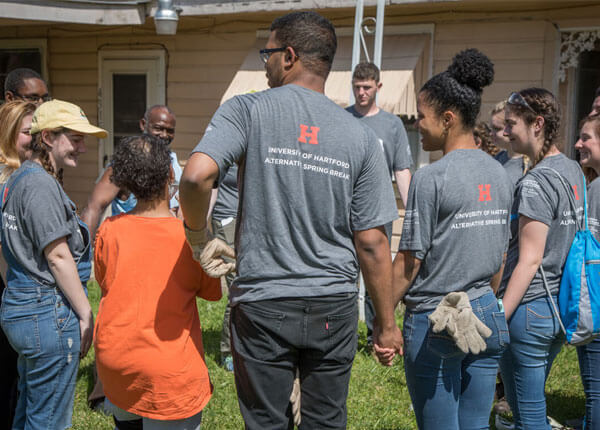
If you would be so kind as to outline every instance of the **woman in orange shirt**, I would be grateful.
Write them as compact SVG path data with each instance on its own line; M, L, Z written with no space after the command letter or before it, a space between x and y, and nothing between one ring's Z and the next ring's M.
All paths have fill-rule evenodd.
M113 158L113 182L120 187L130 190L139 202L131 212L107 219L98 230L95 253L95 275L103 291L95 331L94 342L99 376L103 383L109 409L114 415L117 429L130 428L137 420L145 429L196 429L200 427L201 412L211 397L212 388L204 358L201 329L196 304L196 296L209 300L217 300L221 298L220 279L209 278L194 259L185 239L183 224L169 211L170 185L173 179L168 147L152 136L144 135L123 139Z

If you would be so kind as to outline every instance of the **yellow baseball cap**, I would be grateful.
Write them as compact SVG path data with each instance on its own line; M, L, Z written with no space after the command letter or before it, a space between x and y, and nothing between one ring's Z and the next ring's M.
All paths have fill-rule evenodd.
M43 103L38 107L34 113L32 120L30 134L35 134L40 132L45 129L54 129L64 127L81 133L95 136L101 138L106 138L108 134L107 131L98 127L91 125L82 109L78 105L63 101L54 99Z

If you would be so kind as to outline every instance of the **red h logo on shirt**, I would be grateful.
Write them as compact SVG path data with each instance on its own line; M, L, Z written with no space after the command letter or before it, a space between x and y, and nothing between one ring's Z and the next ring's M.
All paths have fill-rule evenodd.
M312 144L317 145L318 143L317 136L320 129L321 128L312 126L310 128L311 132L309 134L307 131L309 126L300 123L300 136L298 139L299 142ZM307 136L310 139L307 143Z
M490 188L490 184L480 184L478 185L479 193L479 201L491 201Z
M573 185L572 187L574 192L575 198L577 200L579 200L579 197L577 189L577 185Z

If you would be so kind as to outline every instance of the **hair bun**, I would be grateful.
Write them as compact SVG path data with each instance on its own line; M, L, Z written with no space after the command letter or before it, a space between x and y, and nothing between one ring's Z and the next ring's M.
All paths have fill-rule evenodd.
M453 59L452 64L448 67L447 72L460 84L468 86L478 92L482 91L483 87L490 85L492 83L494 76L493 64L486 55L475 49L471 48L460 52Z

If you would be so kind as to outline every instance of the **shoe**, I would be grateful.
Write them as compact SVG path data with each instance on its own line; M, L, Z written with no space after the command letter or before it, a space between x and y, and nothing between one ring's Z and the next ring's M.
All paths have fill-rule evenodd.
M226 371L230 372L234 372L234 369L233 360L232 356L229 355L222 359L222 366Z
M514 430L515 427L513 422L508 419L503 417L499 414L495 414L495 426L497 430Z
M511 410L509 405L505 398L502 398L498 401L497 401L493 408L493 410L496 414L501 415L511 413Z
M547 416L548 423L549 423L552 429L564 429L564 426L558 422L558 421L553 418L549 416Z

